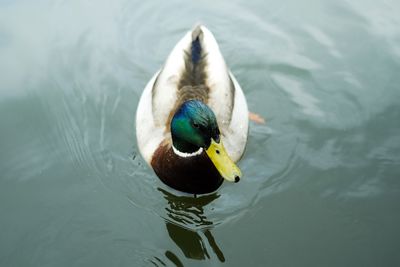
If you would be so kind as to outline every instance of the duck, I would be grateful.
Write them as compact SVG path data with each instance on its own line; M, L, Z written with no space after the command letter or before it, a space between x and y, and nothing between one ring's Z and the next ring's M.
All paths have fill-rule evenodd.
M220 187L224 180L237 183L243 175L237 164L244 153L248 137L249 121L249 115L246 98L240 85L227 66L214 36L209 29L202 25L196 25L184 35L171 51L164 64L153 76L143 90L136 110L136 134L139 151L142 157L164 184L176 190L193 194L204 194L214 192Z

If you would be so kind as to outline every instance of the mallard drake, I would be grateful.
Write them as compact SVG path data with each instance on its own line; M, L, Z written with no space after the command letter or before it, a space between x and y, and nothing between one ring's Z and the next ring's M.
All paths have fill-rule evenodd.
M152 167L159 178L166 184L175 189L189 193L199 194L212 192L219 188L224 179L234 182L239 182L242 173L235 163L240 159L245 149L248 133L248 110L246 100L241 87L227 67L214 36L205 26L200 25L195 27L190 31L178 42L169 55L164 65L151 79L146 86L142 94L137 108L136 119L136 131L138 146L141 154L147 163Z

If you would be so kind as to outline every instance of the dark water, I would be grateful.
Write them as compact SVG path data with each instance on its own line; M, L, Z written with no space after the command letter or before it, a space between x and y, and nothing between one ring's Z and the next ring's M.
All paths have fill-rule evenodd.
M19 1L1 0L0 8L0 266L348 266L400 266L400 21L400 1L157 1ZM202 22L214 32L228 64L244 89L250 109L266 118L267 125L251 124L249 141L245 156L239 165L245 175L239 184L226 184L213 194L195 199L171 190L159 181L138 154L134 131L135 110L142 90L155 71L162 65L168 53L185 32L198 22Z

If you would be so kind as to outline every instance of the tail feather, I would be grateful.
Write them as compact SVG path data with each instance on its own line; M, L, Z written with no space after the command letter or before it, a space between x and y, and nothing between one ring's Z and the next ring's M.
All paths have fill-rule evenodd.
M206 76L205 69L206 65L205 54L206 54L203 48L203 32L200 24L193 29L191 34L192 40L189 44L189 46L185 52L185 69L182 74L178 88L180 89L186 86L190 86L198 88L203 88L205 84Z
M193 64L197 64L201 59L202 53L201 40L203 33L200 26L197 26L193 29L192 34L191 54L191 59L193 63Z

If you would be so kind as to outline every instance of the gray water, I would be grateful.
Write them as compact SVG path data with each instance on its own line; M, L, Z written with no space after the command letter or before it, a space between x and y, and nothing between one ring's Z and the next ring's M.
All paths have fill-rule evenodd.
M243 1L67 1L21 1L1 0L0 8L0 266L400 266L400 87L400 1ZM239 164L245 176L238 184L225 184L215 193L197 198L174 191L161 183L138 154L134 131L135 112L142 89L157 69L161 67L169 52L186 31L199 22L204 23L215 35L228 65L244 89L250 110L265 117L266 125L251 123L246 154Z

